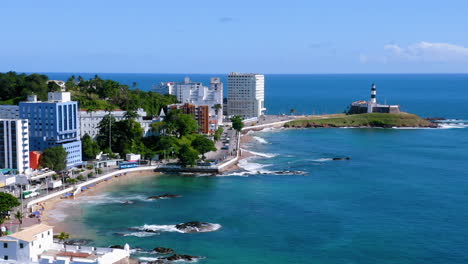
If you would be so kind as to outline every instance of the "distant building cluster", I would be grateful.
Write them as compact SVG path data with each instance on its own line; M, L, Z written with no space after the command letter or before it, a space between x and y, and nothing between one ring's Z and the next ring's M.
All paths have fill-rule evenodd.
M400 113L400 106L398 105L393 105L381 104L377 103L377 92L376 85L372 83L371 92L371 97L369 101L364 101L364 100L353 102L350 107L348 111L349 114L373 113Z
M192 82L189 77L186 77L184 82L171 82L161 83L157 91L163 94L168 94L175 95L180 103L171 105L168 106L168 111L175 109L180 109L185 113L194 115L199 124L200 132L206 134L213 133L223 122L223 84L218 77L211 78L209 87L205 86L199 82Z
M118 121L125 118L126 111L120 110L108 111L102 110L88 111L79 109L78 102L71 100L71 94L66 92L65 81L51 80L47 84L56 86L58 91L48 93L47 101L39 101L36 95L31 95L17 105L0 105L0 169L6 170L0 172L0 176L14 174L31 174L40 167L39 161L43 151L51 146L62 146L67 152L67 167L73 167L84 164L82 160L82 149L81 138L86 134L94 138L98 135L100 123L106 115L110 114ZM229 117L238 115L244 118L254 118L263 115L265 111L264 90L264 76L259 74L229 73L228 78L228 99L224 98L224 85L219 77L211 78L208 87L199 82L194 82L187 76L183 82L169 82L161 83L155 90L162 94L176 95L179 103L166 106L168 112L178 108L184 113L193 115L199 126L199 133L206 134L213 134L223 123L225 114ZM164 119L166 114L162 108L159 116L154 117L150 116L142 109L138 109L136 121L140 124L144 131L145 136L153 135L151 125Z
M223 98L223 84L218 77L211 78L209 87L205 86L201 83L191 81L189 77L185 78L184 82L164 82L154 89L157 93L175 95L180 104L169 106L169 109L180 109L193 108L197 109L203 106L207 106L209 111L209 126L208 130L202 129L204 131L213 131L217 126L222 124L224 115L230 116L234 116L238 115L246 119L258 117L264 114L266 110L265 105L265 95L264 88L265 84L264 75L260 74L230 73L228 76L228 98ZM195 112L203 112L203 110L199 111L195 109Z

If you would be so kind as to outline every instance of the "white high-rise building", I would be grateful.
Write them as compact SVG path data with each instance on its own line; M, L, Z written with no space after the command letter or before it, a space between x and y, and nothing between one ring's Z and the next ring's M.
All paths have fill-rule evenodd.
M28 119L0 119L0 168L5 168L18 170L18 173L25 173L30 169L29 158L29 144Z
M230 73L228 76L228 116L234 116L238 115L247 118L262 116L266 110L264 102L264 75L256 74Z

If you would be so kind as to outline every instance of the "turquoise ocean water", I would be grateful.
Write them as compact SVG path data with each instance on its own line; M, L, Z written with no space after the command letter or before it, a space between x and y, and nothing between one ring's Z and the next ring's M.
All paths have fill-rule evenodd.
M91 238L97 246L128 243L133 247L149 249L159 246L172 248L181 253L206 257L199 263L373 263L411 264L428 263L468 263L468 131L465 127L468 119L468 75L267 75L267 105L272 113L286 112L293 107L304 113L338 112L344 109L347 103L367 96L372 82L376 82L381 100L401 104L404 110L425 116L438 116L460 120L457 125L446 126L442 129L310 129L261 131L252 134L255 139L246 147L262 155L242 161L243 171L217 177L177 175L143 178L130 184L114 186L110 192L84 199L74 204L80 213L64 220L69 223L80 226L83 238ZM222 225L214 232L188 234L175 232L173 225L189 221L201 221ZM152 201L145 201L145 197L164 193L180 194L181 198ZM155 259L158 255L139 252L134 255L143 259ZM163 81L175 76L182 79L184 75L156 76L152 80ZM302 175L278 175L276 171L301 171ZM330 161L331 157L351 156L350 161ZM210 75L198 75L199 81L205 81ZM124 81L138 76L120 76ZM138 230L147 228L157 232L151 233ZM122 204L126 200L133 200L134 204Z

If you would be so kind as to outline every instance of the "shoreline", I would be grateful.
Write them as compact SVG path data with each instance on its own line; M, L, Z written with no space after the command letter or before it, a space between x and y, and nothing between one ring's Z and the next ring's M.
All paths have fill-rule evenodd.
M125 185L130 182L137 181L151 177L156 177L160 175L160 173L146 170L129 172L125 175L122 175L117 177L113 176L110 180L101 182L93 187L77 194L75 198L62 199L61 196L55 197L41 203L44 208L41 222L47 225L54 226L54 233L66 232L78 236L81 234L76 234L75 230L69 223L65 223L64 219L74 215L78 212L77 207L80 202L88 197L90 197L104 193L119 185ZM73 206L64 207L67 205L70 204Z

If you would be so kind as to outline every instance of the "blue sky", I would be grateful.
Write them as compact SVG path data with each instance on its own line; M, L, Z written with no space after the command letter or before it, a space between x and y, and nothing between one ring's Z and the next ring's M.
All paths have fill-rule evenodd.
M5 0L0 7L0 71L53 72L110 72L141 73L226 73L231 71L273 73L463 73L468 72L468 0L431 1L409 0L378 1L374 0L316 0L263 1L253 0L218 1L190 0L135 0L131 1L85 0L74 1L68 0Z

